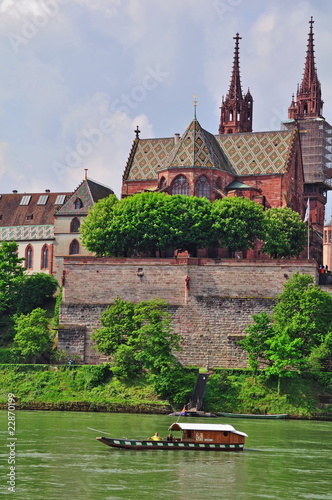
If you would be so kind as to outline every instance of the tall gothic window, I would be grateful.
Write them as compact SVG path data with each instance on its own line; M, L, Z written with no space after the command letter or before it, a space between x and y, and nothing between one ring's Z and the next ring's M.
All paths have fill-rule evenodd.
M203 175L201 176L200 176L196 182L195 187L195 196L200 197L204 197L210 200L211 196L211 190L209 181L207 177Z
M78 218L76 217L72 219L70 227L70 231L71 233L78 232L80 226L80 222Z
M44 245L42 249L41 258L41 269L48 269L49 259L49 253L48 246L46 245Z
M79 244L77 240L75 238L70 244L69 251L69 255L79 254Z
M184 175L179 175L179 176L175 178L172 184L171 193L172 195L177 194L185 195L189 196L190 194L190 190L189 183L187 179Z
M32 269L33 267L33 247L30 245L29 244L26 248L25 255L25 267L28 269Z

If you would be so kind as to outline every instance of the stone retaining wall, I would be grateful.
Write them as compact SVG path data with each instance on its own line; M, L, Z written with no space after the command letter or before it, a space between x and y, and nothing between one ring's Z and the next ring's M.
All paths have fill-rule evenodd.
M317 284L318 280L317 265L315 261L286 260L272 261L235 260L231 259L219 261L208 259L191 258L171 259L122 259L83 257L83 258L72 257L64 259L64 290L60 316L60 323L58 347L74 354L79 354L83 363L99 363L105 359L92 348L91 333L100 326L100 315L118 297L135 302L157 298L162 298L168 303L174 320L174 330L183 336L183 352L178 356L185 365L192 364L197 366L222 367L246 367L246 355L237 343L245 334L244 330L252 320L251 316L262 311L270 311L278 294L282 292L284 285L291 275L297 272L311 274Z

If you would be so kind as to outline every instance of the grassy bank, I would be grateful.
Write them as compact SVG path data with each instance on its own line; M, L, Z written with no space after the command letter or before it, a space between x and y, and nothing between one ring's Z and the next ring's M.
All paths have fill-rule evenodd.
M165 408L165 412L169 407L167 402L160 400L150 384L143 379L138 380L133 384L121 382L117 378L113 377L108 365L88 366L71 366L27 365L1 365L0 370L0 404L6 403L8 392L13 393L17 399L20 406L26 408L62 409L67 405L68 409L77 409L82 408L95 410L99 407L103 409L139 407L140 406ZM74 403L85 403L80 406Z
M219 370L210 376L205 395L205 407L211 411L218 411L238 413L270 414L283 413L300 418L306 418L323 416L332 418L332 387L331 374L326 373L318 375L309 374L303 375L297 375L291 378L282 379L282 389L280 394L277 393L277 379L266 379L263 374L254 378L250 372L245 370Z
M88 366L10 365L0 365L0 404L4 409L8 393L13 393L18 401L18 407L29 409L47 409L91 411L119 411L153 413L166 413L172 409L168 401L161 400L146 379L142 378L132 383L126 383L113 376L108 365ZM261 376L253 378L248 370L226 370L218 369L209 377L205 395L205 410L214 412L255 413L286 413L298 418L315 418L319 417L332 418L332 390L331 374L300 376L283 380L281 394L276 394L277 380L266 380Z

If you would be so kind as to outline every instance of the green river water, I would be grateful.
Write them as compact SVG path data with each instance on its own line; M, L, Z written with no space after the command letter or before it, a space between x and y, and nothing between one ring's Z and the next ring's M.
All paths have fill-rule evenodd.
M244 452L186 451L133 451L109 448L95 439L100 433L89 430L88 427L103 430L116 437L148 438L156 431L166 437L168 427L176 418L168 416L126 414L30 411L15 411L15 436L9 437L7 412L0 410L1 464L1 476L0 495L17 500L63 500L170 499L191 500L208 499L244 500L259 499L298 500L311 499L332 499L332 422L284 420L200 419L206 423L229 423L248 434ZM15 466L14 474L15 491L8 491L11 466ZM190 419L198 424L199 419Z

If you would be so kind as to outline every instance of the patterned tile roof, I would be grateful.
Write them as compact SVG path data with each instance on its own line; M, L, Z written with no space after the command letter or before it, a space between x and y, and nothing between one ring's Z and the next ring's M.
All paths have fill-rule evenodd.
M208 132L201 127L198 121L195 118L190 124L179 141L176 145L170 158L170 162L165 164L164 168L191 168L196 167L221 170L235 174L235 172L227 158L224 154L214 135Z
M17 242L21 241L32 240L47 240L54 239L54 228L53 224L51 225L41 225L37 226L33 225L29 226L18 226L0 227L0 241L11 241L13 240Z
M53 225L54 221L54 213L62 206L58 204L60 196L62 199L62 203L67 200L71 193L53 193L49 192L37 193L17 193L13 193L0 195L0 227L28 226L49 225Z
M246 133L236 134L217 135L216 138L231 163L237 172L237 175L251 175L278 174L284 173L287 169L295 138L295 131L273 131L269 132Z
M167 164L167 159L169 162L169 154L173 151L175 139L172 136L171 138L149 139L139 139L138 141L134 141L134 148L136 148L134 155L130 155L124 175L124 179L129 180L156 180L158 176L157 172Z
M112 189L95 182L90 179L85 179L71 195L67 202L63 205L56 215L87 215L89 210L98 200L106 197L114 193ZM81 206L75 205L76 200L81 200Z
M199 167L212 168L226 171L235 174L234 170L226 155L223 152L215 136L202 128L195 118L189 125L181 138L176 143L174 137L167 138L143 139L135 140L134 144L125 169L124 180L157 180L159 171L168 168L186 168Z

